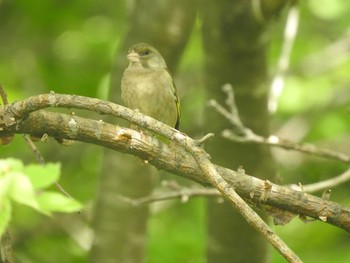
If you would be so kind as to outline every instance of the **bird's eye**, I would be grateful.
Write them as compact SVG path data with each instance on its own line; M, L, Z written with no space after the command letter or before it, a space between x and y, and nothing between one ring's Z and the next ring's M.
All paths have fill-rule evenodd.
M147 49L146 49L142 52L143 53L141 54L146 56L150 54L150 51Z

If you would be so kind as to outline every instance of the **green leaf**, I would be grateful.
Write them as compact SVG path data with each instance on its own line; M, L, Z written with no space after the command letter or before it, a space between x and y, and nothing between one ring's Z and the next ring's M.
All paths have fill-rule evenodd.
M82 205L77 201L73 199L67 197L59 193L53 192L45 192L38 196L38 201L41 209L48 212L74 212L78 211L82 209Z
M11 178L11 181L10 186L8 190L8 195L15 201L21 204L24 204L33 208L37 209L39 208L34 189L29 179L25 174L17 172L13 172L7 175Z
M9 199L5 198L1 198L3 199L0 199L0 236L2 235L8 224L10 220L11 216L11 212L12 208Z
M59 163L53 164L55 163L49 163L44 166L36 165L29 165L24 168L24 172L29 178L34 188L34 189L45 188L51 185L55 182L58 181L60 174L60 165Z
M9 196L8 192L10 191L11 187L12 177L7 175L6 176L0 177L0 200L2 200L2 198L7 198L8 194Z
M23 164L20 160L12 158L8 158L6 159L0 159L0 176L3 176L11 172L16 171L20 172L23 171Z
M344 11L347 10L344 3L344 0L335 0L331 1L323 0L309 0L308 3L311 12L313 13L321 19L326 19L324 20L331 19L335 19L339 18L343 13L344 15Z

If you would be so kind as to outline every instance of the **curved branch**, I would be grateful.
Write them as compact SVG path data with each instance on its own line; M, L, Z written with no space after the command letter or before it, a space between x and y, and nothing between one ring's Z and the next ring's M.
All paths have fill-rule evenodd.
M91 143L138 156L156 167L197 182L203 185L211 185L203 175L192 155L178 142L185 138L185 135L151 118L121 106L105 101L78 96L53 94L46 94L33 97L0 108L0 136L16 133L24 133L36 136L48 135L60 139L68 139ZM296 214L300 214L324 221L350 232L350 209L333 202L285 187L270 183L248 175L215 165L217 171L235 190L245 200L258 206L267 205ZM49 106L87 109L104 114L109 114L122 118L158 133L170 140L166 142L145 132L140 132L99 121L64 114L41 111L32 112ZM1 122L5 117L12 120L10 123Z

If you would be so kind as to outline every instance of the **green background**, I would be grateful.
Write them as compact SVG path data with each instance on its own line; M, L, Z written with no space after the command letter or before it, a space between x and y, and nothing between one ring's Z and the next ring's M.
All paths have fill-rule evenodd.
M0 80L6 91L10 102L53 90L58 93L76 94L107 99L109 84L114 58L128 22L126 14L127 5L122 1L61 1L20 1L0 1ZM309 0L300 2L300 26L291 58L291 69L286 78L285 88L280 98L278 110L272 117L272 132L292 140L299 140L350 154L350 73L349 50L345 50L327 60L322 59L322 52L329 46L341 39L349 38L350 2L344 0L328 1ZM152 205L153 216L149 223L150 241L148 247L148 262L205 262L205 199L197 198L185 203L178 201L156 203ZM72 236L72 232L63 225L71 220L68 215L49 218L38 214L28 208L15 207L10 228L13 235L15 255L22 262L86 262L88 252ZM61 185L74 197L86 204L88 212L91 207L96 194L102 149L96 146L77 143L67 147L62 146L51 139L46 143L37 144L47 162L62 162ZM350 262L348 233L318 221L305 224L296 218L286 226L273 227L284 240L305 262ZM201 46L201 22L199 17L175 78L182 102L183 116L182 126L184 131L190 133L192 125L202 118L202 109L205 105L202 93L193 88L185 89L188 85L195 87L203 85L201 76L203 52ZM346 169L347 165L334 161L311 157L298 153L274 149L281 182L307 184L335 176ZM285 11L270 28L271 42L269 56L270 74L273 75L281 48L286 17ZM21 137L17 135L11 144L0 148L0 158L13 157L22 159L26 163L35 162L35 158ZM346 206L350 205L349 182L332 190L331 200ZM89 212L76 222L76 229L85 230L89 224ZM284 262L280 255L273 251L271 262ZM300 67L312 58L319 59L312 67Z

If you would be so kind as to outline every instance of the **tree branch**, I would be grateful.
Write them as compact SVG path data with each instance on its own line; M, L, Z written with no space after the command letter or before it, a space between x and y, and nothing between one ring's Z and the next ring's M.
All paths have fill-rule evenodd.
M233 127L232 129L227 129L222 131L222 136L228 139L236 142L247 143L264 144L262 145L276 146L288 150L293 150L312 155L320 157L325 158L336 160L345 163L350 164L350 156L346 154L326 149L319 148L311 144L300 144L284 139L280 139L279 137L272 135L266 138L262 136L256 134L250 129L245 126L241 120L239 116L238 110L234 98L234 93L231 85L226 83L222 88L226 94L227 98L225 102L228 110L214 100L209 100L209 106L213 107L217 112L228 120Z
M210 161L210 156L194 141L188 137L184 140L182 140L184 147L191 153L195 160L205 179L207 179L213 187L217 189L244 218L247 222L265 237L276 250L290 262L302 262L299 258L273 231L268 225L237 193L232 185L229 184L219 173Z
M47 135L61 140L65 139L86 142L106 147L122 152L135 155L158 168L195 181L206 186L211 185L217 189L236 207L241 206L244 202L240 198L261 207L272 207L295 214L312 217L334 225L350 232L350 210L336 203L266 181L247 175L241 170L236 172L210 163L208 154L199 146L202 142L198 143L187 136L150 117L113 103L96 99L70 95L63 95L51 93L32 97L0 108L0 137L10 134L23 133L39 137ZM103 114L107 114L122 118L139 126L156 133L168 139L164 140L144 130L138 131L103 122L65 114L48 112L40 110L47 107L60 107L85 109ZM264 230L260 230L274 246L280 249L282 242L264 225ZM243 216L252 224L251 212L245 205ZM257 228L266 223L254 221Z
M113 103L101 100L79 96L55 94L51 93L32 97L0 108L0 137L15 133L20 134L24 133L39 137L46 135L56 138L74 140L100 145L118 151L135 155L158 168L194 181L206 186L211 185L204 176L190 153L180 144L175 142L187 136L150 117ZM269 205L297 214L301 214L318 219L326 214L327 222L350 232L350 209L333 202L298 191L272 183L267 195L266 186L266 182L241 172L234 171L220 166L214 166L219 174L232 185L240 196L259 206L264 205ZM158 133L171 141L165 142L146 132L141 132L103 122L71 115L41 111L32 112L49 106L86 109L98 112L102 114L109 114L122 118ZM12 120L9 126L3 121L5 115Z

